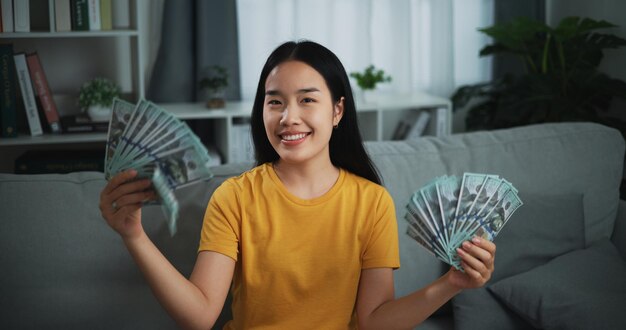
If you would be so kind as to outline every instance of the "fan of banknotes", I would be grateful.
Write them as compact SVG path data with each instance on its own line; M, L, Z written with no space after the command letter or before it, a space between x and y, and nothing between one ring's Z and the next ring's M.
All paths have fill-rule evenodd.
M210 158L206 149L199 139L186 124L167 111L148 101L144 100L139 101L136 105L119 99L115 99L112 106L112 114L109 127L105 160L105 176L107 180L126 169L135 169L138 173L137 178L151 178L154 189L158 195L158 199L156 203L160 203L165 214L170 234L174 236L178 215L178 203L174 194L175 189L191 183L210 178L212 174L209 169Z
M438 258L443 261L458 269L463 270L456 249L465 241L469 240L475 236L479 236L490 241L495 238L514 212L523 204L518 195L518 191L510 182L495 175L475 173L464 173L462 177L450 176L437 177L431 182L413 193L407 207L407 212L405 218L408 222L407 234Z

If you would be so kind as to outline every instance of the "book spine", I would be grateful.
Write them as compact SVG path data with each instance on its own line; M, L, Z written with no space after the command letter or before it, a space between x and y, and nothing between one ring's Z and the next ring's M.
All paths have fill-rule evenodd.
M32 136L42 135L43 133L36 104L35 98L29 73L25 55L24 53L19 53L14 55L14 59L17 76L25 109L29 127Z
M70 0L55 0L55 14L56 32L66 32L72 30L71 19Z
M412 126L406 138L407 139L416 139L423 135L423 133L430 118L430 115L428 111L424 110L420 112Z
M56 105L54 101L39 57L37 53L31 53L26 56L28 67L35 92L36 97L45 115L51 131L53 133L61 133L61 127L59 121L59 116Z
M0 44L0 114L1 136L6 137L17 137L17 116L16 85L16 80L15 67L13 55L13 48L12 44Z
M14 23L14 32L30 32L30 6L29 1L14 1L13 5Z
M131 27L130 18L130 14L131 10L129 0L117 0L112 2L112 22L113 28L118 29L128 29Z
M88 8L89 26L89 30L96 31L101 30L101 21L100 4L100 0L88 0Z
M446 107L441 107L436 109L436 134L434 134L438 137L444 136L450 134L450 130L449 121L450 121L448 108Z
M112 28L112 0L100 0L101 28L103 30L111 30Z
M2 12L2 31L5 32L13 32L14 30L13 11L13 1L11 0L1 0L0 4Z
M71 0L71 6L72 26L72 30L79 31L89 31L89 18L88 5L87 0Z
M49 24L49 31L52 32L56 31L56 25L55 6L55 0L48 0L48 4Z

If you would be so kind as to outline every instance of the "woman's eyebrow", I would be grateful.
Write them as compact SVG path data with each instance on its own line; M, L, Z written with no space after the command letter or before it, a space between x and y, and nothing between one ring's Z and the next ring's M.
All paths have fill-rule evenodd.
M304 94L314 92L320 92L320 90L318 88L314 87L310 87L308 88L304 88L297 90L297 93L300 94ZM267 90L265 93L265 95L270 96L282 95L284 93L282 93L278 90Z
M303 94L306 93L315 92L319 92L321 91L317 88L313 87L310 87L308 88L299 89L298 92L299 93Z

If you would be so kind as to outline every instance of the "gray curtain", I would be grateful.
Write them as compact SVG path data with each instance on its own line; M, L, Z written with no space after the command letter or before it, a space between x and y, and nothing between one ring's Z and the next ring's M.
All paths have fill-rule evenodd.
M546 22L545 0L496 0L494 3L494 23L504 23L518 17L524 16L533 19ZM523 66L518 59L511 56L498 55L493 58L493 78L496 79L503 77L506 73L519 74L524 72Z
M200 101L198 83L207 67L213 65L220 65L228 69L229 77L229 85L226 91L226 99L233 100L240 100L240 88L236 0L166 0L164 3L161 38L161 42L146 97L153 102L191 102Z

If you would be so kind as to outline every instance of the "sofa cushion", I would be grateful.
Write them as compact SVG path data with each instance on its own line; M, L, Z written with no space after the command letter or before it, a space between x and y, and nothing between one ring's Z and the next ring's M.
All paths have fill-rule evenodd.
M579 194L554 195L539 193L527 193L520 190L519 195L524 203L511 217L494 241L497 247L494 272L490 281L492 283L504 278L529 270L535 267L546 263L555 257L585 246L584 227L584 198Z
M490 283L494 283L500 279L520 273L541 265L558 256L585 246L583 224L583 197L577 194L559 195L531 194L520 191L520 197L524 203L511 218L494 241L497 247L495 262L495 267ZM502 325L494 328L508 328L514 325L521 327L527 326L500 304L482 287L481 289L463 291L453 298L454 316L456 324L469 329L484 328L491 324Z
M626 266L612 243L606 239L598 242L585 249L577 250L556 258L544 265L529 271L503 280L491 285L488 289L503 301L509 307L537 328L548 329L626 329L626 314L623 309L626 304Z
M147 328L154 329L172 329L177 327L157 301L132 260L119 237L100 216L98 205L100 192L106 183L101 172L78 172L64 175L20 175L0 174L0 208L3 225L0 231L0 265L8 271L0 272L0 316L0 328L60 328L125 329ZM226 166L219 169L213 179L193 184L175 191L181 207L177 233L171 237L159 206L143 207L143 225L147 233L172 264L186 276L190 274L195 262L204 210L212 192L224 179L242 170L242 166ZM223 318L230 319L230 308L225 308Z
M484 287L465 291L453 298L453 310L455 329L460 330L491 329L526 330L531 326L523 319L514 312L508 308Z

